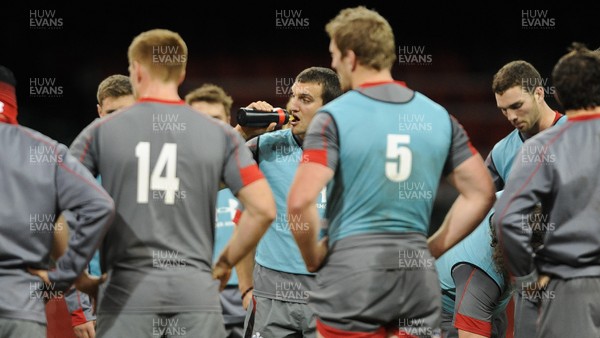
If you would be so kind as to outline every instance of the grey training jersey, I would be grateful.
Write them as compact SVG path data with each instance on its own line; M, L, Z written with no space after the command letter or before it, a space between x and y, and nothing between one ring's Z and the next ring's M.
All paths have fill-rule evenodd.
M0 294L0 317L34 321L46 324L44 300L48 297L59 297L69 288L77 276L85 269L111 222L114 210L113 201L81 163L69 154L67 147L38 132L25 127L0 123L0 190L1 194L0 221L0 284L3 290ZM39 277L29 274L26 268L49 269L51 251L55 229L58 216L63 210L72 233L78 234L70 239L67 251L55 264L55 269L49 272L50 285L45 286Z
M507 257L509 270L515 277L526 277L536 270L541 273L553 275L563 279L589 276L600 277L600 176L597 171L600 166L600 114L598 115L569 117L567 122L544 131L525 142L514 161L512 170L503 193L494 206L497 216L494 220L500 242ZM544 233L543 243L534 254L531 243L531 225ZM542 214L529 215L538 202L543 207Z
M100 176L102 184L115 201L117 216L100 249L102 272L109 272L109 281L101 292L98 313L117 312L149 313L155 312L214 311L221 312L218 294L218 283L212 279L211 272L215 226L216 197L222 180L236 196L239 190L262 176L242 138L232 127L196 111L181 101L171 102L145 99L124 110L96 120L83 130L71 145L71 151L93 174Z

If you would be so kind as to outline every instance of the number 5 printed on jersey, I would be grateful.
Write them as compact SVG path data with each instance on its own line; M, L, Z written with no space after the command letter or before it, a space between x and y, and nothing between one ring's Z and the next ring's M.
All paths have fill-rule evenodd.
M388 179L395 182L402 182L408 179L412 170L412 152L407 145L410 144L410 135L400 134L387 134L387 141L386 156L387 160L385 166L385 174Z
M168 205L174 205L176 193L179 191L180 179L176 177L177 155L177 144L173 143L165 143L162 147L156 163L152 171L152 175L150 176L150 142L139 142L135 149L135 154L138 159L137 203L148 203L149 190L153 190L164 191L164 203ZM164 170L165 175L161 176Z

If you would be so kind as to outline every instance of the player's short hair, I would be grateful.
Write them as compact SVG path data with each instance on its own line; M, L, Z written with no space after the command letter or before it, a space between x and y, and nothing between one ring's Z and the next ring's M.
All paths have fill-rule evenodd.
M499 69L493 77L492 85L492 89L495 94L502 95L507 90L516 86L518 86L525 90L529 93L533 93L537 87L541 87L543 84L541 76L535 67L529 62L522 60L516 60L508 63Z
M97 90L97 98L98 104L102 104L103 100L109 97L117 98L122 96L133 95L133 91L130 79L126 76L121 74L115 74L109 76L102 81L100 83Z
M128 59L130 66L135 61L148 68L152 76L164 82L169 82L178 81L181 75L185 73L188 55L188 49L186 44L182 38L178 33L165 29L154 29L144 32L135 37L131 43L128 50Z
M330 38L335 44L344 57L350 49L355 53L358 62L362 65L376 70L391 69L397 57L396 52L395 39L393 31L387 20L376 11L362 6L351 8L347 8L340 11L338 15L326 24L325 29Z
M316 83L321 85L322 91L321 96L323 103L323 105L333 100L342 94L341 84L338 76L336 72L329 68L323 67L312 67L305 69L297 75L295 81L299 83Z
M206 83L188 93L185 97L185 102L190 105L195 102L201 101L202 102L215 103L219 103L223 105L227 117L230 117L230 113L233 102L233 100L231 96L227 94L223 88L217 85L209 83Z
M573 42L570 47L568 53L561 57L554 67L552 73L552 77L557 100L565 110L586 109L591 109L600 105L600 53L588 49L583 43Z

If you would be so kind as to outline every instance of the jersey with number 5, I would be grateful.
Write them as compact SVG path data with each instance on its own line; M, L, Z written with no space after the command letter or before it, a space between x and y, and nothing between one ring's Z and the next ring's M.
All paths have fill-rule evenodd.
M348 236L369 233L402 232L416 232L427 235L432 210L440 179L477 152L471 145L468 137L461 126L443 107L422 94L409 89L399 82L387 82L359 87L344 94L321 108L311 123L304 141L304 160L323 164L334 170L335 174L328 189L326 217L329 222L329 244Z

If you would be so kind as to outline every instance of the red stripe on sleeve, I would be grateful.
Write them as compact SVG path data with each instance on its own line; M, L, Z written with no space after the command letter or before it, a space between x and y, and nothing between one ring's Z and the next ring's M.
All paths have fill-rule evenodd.
M71 322L73 327L76 326L83 324L87 322L87 319L81 307L71 313Z
M310 162L322 164L322 165L327 166L327 150L323 149L308 149L303 152L302 162Z
M455 318L455 322L454 326L458 329L483 336L490 337L492 332L492 326L490 322L485 321L477 319L457 313Z
M243 186L246 186L255 181L265 177L264 176L256 164L254 164L240 169L240 173Z
M240 219L242 214L242 211L238 209L236 209L236 212L233 218L232 222L237 225L238 225Z
M317 319L316 327L318 332L324 337L329 338L386 338L386 330L382 327L374 332L352 332L343 330L328 326Z

